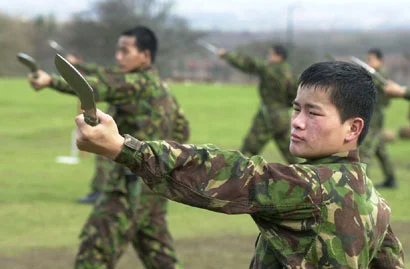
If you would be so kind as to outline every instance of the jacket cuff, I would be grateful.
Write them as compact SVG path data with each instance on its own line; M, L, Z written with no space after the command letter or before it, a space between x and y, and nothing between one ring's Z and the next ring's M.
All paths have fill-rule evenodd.
M140 150L144 142L141 141L127 134L123 137L125 137L123 146L121 151L115 159L114 161L129 167L131 170L138 165L141 159L140 152Z

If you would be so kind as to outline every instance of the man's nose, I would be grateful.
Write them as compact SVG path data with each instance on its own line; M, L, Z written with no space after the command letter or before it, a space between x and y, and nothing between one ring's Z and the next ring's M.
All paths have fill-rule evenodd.
M305 129L306 127L306 116L301 112L297 113L299 114L294 114L292 118L292 122L291 124L293 128L301 129Z

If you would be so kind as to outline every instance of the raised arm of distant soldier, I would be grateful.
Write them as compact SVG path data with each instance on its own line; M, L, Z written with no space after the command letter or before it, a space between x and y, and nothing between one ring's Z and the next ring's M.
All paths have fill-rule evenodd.
M406 99L410 101L410 88L405 88L407 87L402 86L397 83L393 81L389 80L387 84L386 84L384 88L386 95L397 98L402 98Z
M89 63L85 62L81 59L80 58L75 56L75 55L70 54L66 56L67 60L81 72L85 75L87 76L94 75L98 74L102 72L112 71L114 72L119 71L117 66L104 66L94 63Z
M131 101L130 97L135 96L143 89L146 87L147 80L142 73L136 73L121 75L109 72L105 72L104 75L101 74L97 76L84 76L94 90L95 98L97 102L109 102L110 104L117 105L127 104ZM30 82L33 88L39 90L43 88L48 87L62 93L73 95L76 94L63 78L55 75L51 75L41 70L39 70L37 79L30 75Z
M282 77L278 70L270 68L265 61L257 59L242 55L236 52L228 52L224 49L219 49L218 52L219 57L227 62L234 67L242 71L247 73L260 75L272 77L270 78L274 79L281 79Z

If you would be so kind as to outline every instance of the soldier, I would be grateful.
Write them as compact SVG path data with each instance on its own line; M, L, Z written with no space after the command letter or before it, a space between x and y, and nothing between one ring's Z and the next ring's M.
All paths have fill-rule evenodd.
M127 135L123 137L118 133L115 123L111 117L99 111L97 115L101 124L94 127L85 124L83 114L77 117L77 144L80 149L102 155L127 166L144 180L151 189L167 198L189 205L227 214L250 214L260 231L250 268L404 268L403 250L401 244L394 234L389 223L390 209L387 203L376 190L366 173L366 165L359 161L357 149L366 136L376 100L376 91L370 75L362 68L353 64L341 62L315 63L301 74L291 122L290 151L297 156L306 159L305 163L288 165L269 163L261 156L248 157L237 151L222 150L212 145L185 145L169 141L142 141Z
M113 268L130 241L146 268L176 268L179 264L174 250L172 238L167 228L166 217L166 199L153 194L145 185L140 196L141 180L134 175L128 173L122 165L116 164L110 172L110 177L105 186L103 195L96 204L80 236L81 244L77 257L75 267L79 269L86 268ZM152 67L154 63L157 49L157 40L153 32L145 27L139 26L122 33L118 40L116 54L117 65L121 72L111 70L101 71L95 77L86 77L95 92L96 101L106 101L115 107L114 118L117 122L121 133L130 133L141 139L170 139L183 142L188 139L188 124L179 105L159 78ZM31 78L32 86L38 89L48 86L60 92L75 94L66 82L59 77L49 75L43 71L38 71L38 79Z
M367 164L369 169L371 164L371 160L374 155L378 158L384 175L384 181L381 183L375 186L379 188L383 187L388 188L393 188L397 187L397 182L395 176L393 163L388 153L386 146L386 142L383 136L383 130L385 113L383 112L389 103L389 97L384 92L383 83L376 79L374 79L378 97L372 121L370 124L370 129L365 141L360 148L360 155L361 161ZM376 71L381 72L381 68L383 63L383 55L380 49L373 48L368 51L367 60L368 65L375 69Z
M241 150L246 155L250 156L259 154L268 141L273 138L281 153L288 163L295 163L299 160L289 152L289 120L290 122L289 108L296 95L297 86L287 61L287 50L281 45L274 45L269 51L267 62L262 61L243 56L237 53L232 52L228 53L225 49L221 49L217 52L221 58L225 60L231 65L247 73L258 75L260 80L259 87L259 91L261 102L258 111L253 120L253 124L244 141Z

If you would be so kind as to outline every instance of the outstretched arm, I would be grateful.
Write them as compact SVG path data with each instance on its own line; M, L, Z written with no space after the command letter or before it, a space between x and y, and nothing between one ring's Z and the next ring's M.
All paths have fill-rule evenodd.
M238 53L232 52L227 52L223 49L219 49L218 53L221 59L223 59L229 63L229 64L238 69L244 72L254 74L260 74L264 72L266 68L266 63L260 60L254 59L250 57L244 56Z
M107 72L98 76L84 76L93 89L94 91L96 102L108 102L114 105L128 104L131 99L130 97L138 94L145 87L147 80L142 77L144 75L135 74L132 79L132 83L128 83L125 79L124 75ZM46 72L39 70L37 78L30 77L31 86L38 90L47 87L62 93L73 95L76 95L73 90L63 78L55 75L50 75Z
M389 80L387 84L385 85L384 90L386 94L387 95L391 97L402 98L409 100L410 100L410 88L407 88L400 85L395 82Z
M70 54L68 54L65 58L84 75L89 76L95 75L99 73L99 72L114 71L119 71L117 67L113 66L114 67L108 67L104 66L94 63L87 63L85 62L80 58L74 55Z
M269 216L283 216L291 211L294 217L299 214L306 216L312 213L313 205L302 198L309 184L309 179L302 179L300 175L307 174L315 175L314 171L306 172L299 171L300 167L275 164L269 164L260 156L247 157L237 151L221 150L212 145L184 145L171 141L159 141L143 142L129 136L124 138L120 136L111 117L99 111L98 114L101 124L95 127L86 126L81 115L76 118L78 128L77 143L79 149L103 155L129 167L134 173L143 178L146 184L155 192L172 200L193 206L229 214L255 214L269 211Z

